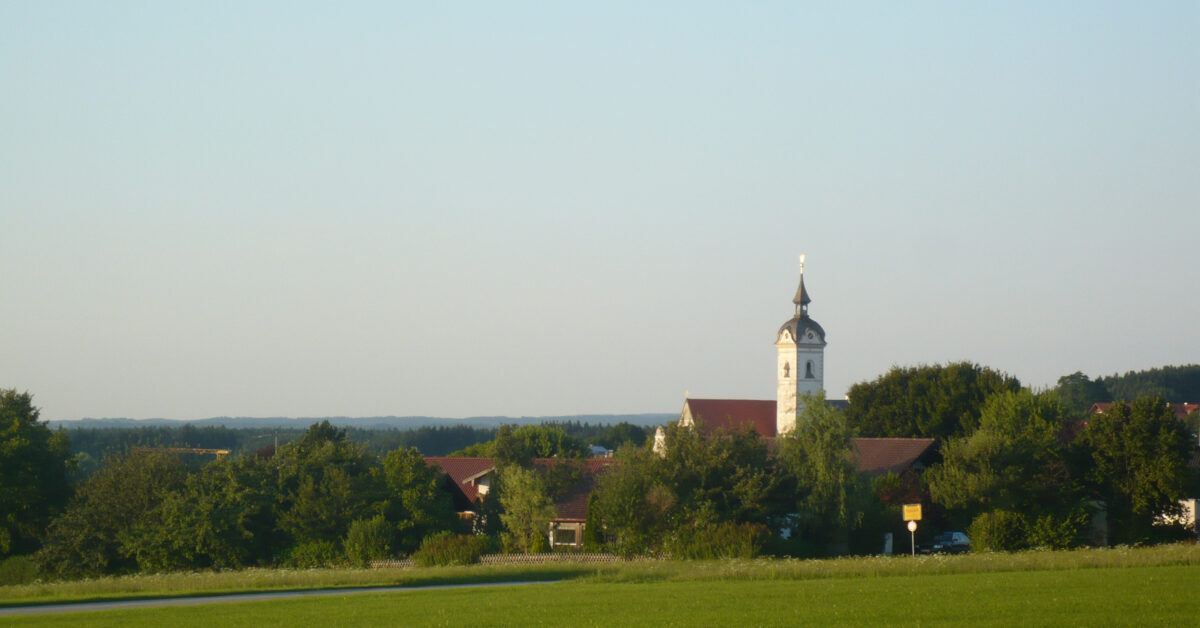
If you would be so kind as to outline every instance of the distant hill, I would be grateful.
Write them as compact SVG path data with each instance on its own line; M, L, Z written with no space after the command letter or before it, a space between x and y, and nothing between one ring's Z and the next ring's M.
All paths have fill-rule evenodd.
M299 418L275 417L217 417L201 419L140 419L118 418L87 418L68 420L53 420L46 422L52 427L67 429L97 429L112 428L123 429L145 427L181 427L185 425L196 427L224 427L232 429L304 429L312 424L327 420L335 426L365 429L389 429L406 430L431 427L467 426L481 428L493 428L505 424L525 425L529 424L575 422L603 425L625 422L641 426L654 426L676 419L678 414L648 413L646 414L610 415L603 414L526 417L489 416L459 419L418 416L396 417L321 417Z

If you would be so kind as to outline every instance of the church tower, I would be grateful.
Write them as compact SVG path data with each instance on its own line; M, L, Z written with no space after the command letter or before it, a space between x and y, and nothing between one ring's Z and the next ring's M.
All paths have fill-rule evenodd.
M775 345L777 349L777 401L776 434L781 435L794 430L798 412L802 410L799 397L805 393L816 394L823 391L823 353L826 345L824 329L808 316L808 306L811 300L804 285L804 267L805 255L800 255L800 282L793 301L795 308L794 316L779 328Z

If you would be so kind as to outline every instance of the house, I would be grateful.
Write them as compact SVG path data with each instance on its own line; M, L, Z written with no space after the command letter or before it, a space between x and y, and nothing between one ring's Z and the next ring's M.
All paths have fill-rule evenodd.
M596 487L597 479L609 465L616 461L612 458L591 458L580 460L566 460L554 458L540 458L533 461L535 466L546 468L561 464L578 463L581 472L579 481L568 488L554 503L556 515L549 523L548 537L551 547L582 547L589 497ZM479 502L485 498L495 481L497 472L494 458L482 458L426 457L426 465L440 468L445 474L445 482L452 495L456 510L462 519L473 520L478 514Z

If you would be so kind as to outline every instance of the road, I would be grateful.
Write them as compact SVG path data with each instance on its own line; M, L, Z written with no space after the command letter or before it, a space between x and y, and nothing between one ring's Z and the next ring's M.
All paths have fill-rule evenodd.
M396 586L272 591L217 595L116 600L7 607L0 608L0 616L38 615L169 606L185 606L285 599L306 597L339 596L372 593L408 592L447 589L498 587L553 583L557 581L540 581L460 584L418 586Z

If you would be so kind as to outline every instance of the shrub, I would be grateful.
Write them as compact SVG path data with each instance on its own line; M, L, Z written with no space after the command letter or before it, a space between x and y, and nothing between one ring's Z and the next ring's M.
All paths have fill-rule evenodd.
M1024 517L1018 513L1000 510L979 514L973 521L968 529L968 535L971 540L973 551L1014 551L1027 547L1027 524Z
M1026 533L1026 542L1029 547L1038 547L1052 549L1066 549L1077 545L1082 537L1088 523L1087 513L1083 511L1076 511L1063 516L1047 515L1038 517L1029 522Z
M477 562L482 555L492 548L493 540L486 536L454 534L447 532L442 532L425 538L422 542L420 548L412 555L412 559L420 566L469 565Z
M296 568L307 568L328 567L333 565L337 562L340 553L336 544L329 541L310 541L295 545L287 553L283 562L286 566Z
M0 586L25 584L33 582L37 575L37 569L35 563L26 556L11 556L0 561Z
M765 525L753 523L722 522L690 526L679 529L667 542L665 550L675 558L688 559L750 558L760 555L771 534Z
M360 519L351 523L344 543L346 559L353 565L365 567L373 560L386 558L390 555L394 530L382 515L377 515L369 519Z
M591 552L595 552L600 551L603 547L603 543L602 528L603 524L599 514L598 497L594 491L589 497L588 501L586 517L582 538L584 551Z

